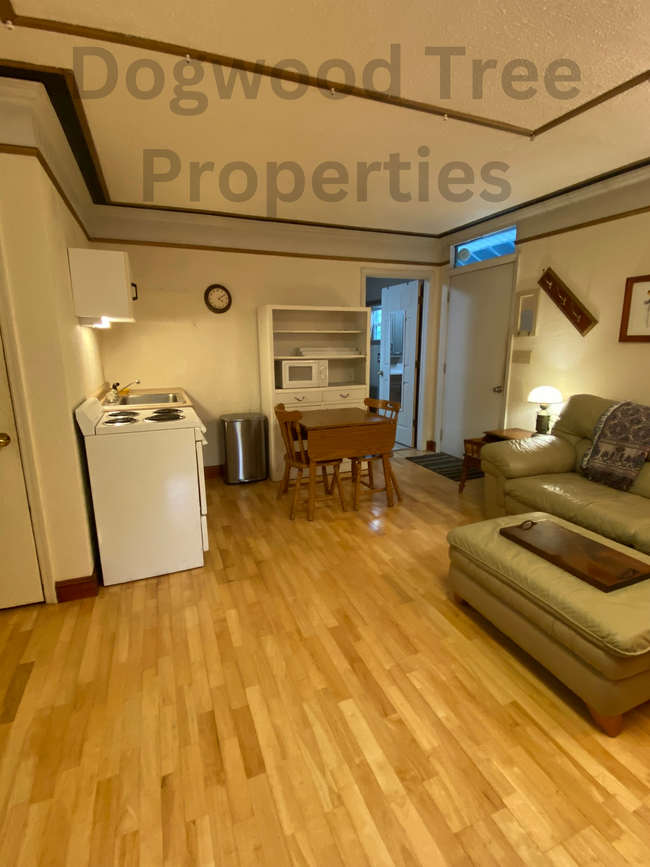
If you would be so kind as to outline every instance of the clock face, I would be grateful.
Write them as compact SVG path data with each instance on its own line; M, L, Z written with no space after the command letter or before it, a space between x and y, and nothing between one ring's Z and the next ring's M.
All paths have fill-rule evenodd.
M217 284L213 284L205 290L204 298L206 305L211 312L218 313L224 313L229 309L232 303L232 299L229 291L223 285Z

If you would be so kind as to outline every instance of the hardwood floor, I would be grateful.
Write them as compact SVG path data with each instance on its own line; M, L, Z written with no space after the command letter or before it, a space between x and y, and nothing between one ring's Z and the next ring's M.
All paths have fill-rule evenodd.
M0 612L0 864L4 867L189 867L529 867L647 867L650 863L650 715L647 707L628 715L624 734L612 741L595 729L581 703L468 607L459 608L446 596L446 530L479 517L480 481L469 482L461 499L454 484L397 456L394 464L406 499L389 511L378 496L344 515L334 501L317 506L315 522L288 519L289 497L277 503L272 483L231 487L210 479L211 551L205 569L101 590L96 599Z

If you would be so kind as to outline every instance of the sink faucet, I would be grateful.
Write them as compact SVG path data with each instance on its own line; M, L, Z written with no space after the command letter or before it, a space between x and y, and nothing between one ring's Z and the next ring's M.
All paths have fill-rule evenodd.
M131 385L140 384L140 380L136 379L128 384L128 385L118 389L119 385L119 382L113 383L111 389L107 393L105 400L105 403L109 404L113 404L117 402L121 393L126 391Z

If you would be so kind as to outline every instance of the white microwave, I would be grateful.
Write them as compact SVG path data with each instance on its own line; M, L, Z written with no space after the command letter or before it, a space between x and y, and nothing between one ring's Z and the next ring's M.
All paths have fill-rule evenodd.
M293 360L282 360L277 372L278 378L277 387L284 389L294 388L323 387L328 386L328 361L321 359L309 359L297 358Z

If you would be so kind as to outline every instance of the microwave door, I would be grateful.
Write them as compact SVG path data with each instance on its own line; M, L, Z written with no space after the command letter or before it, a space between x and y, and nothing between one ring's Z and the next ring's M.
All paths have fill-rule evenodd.
M303 385L311 383L314 379L314 370L312 364L304 365L306 364L291 364L288 369L288 381L297 385Z

